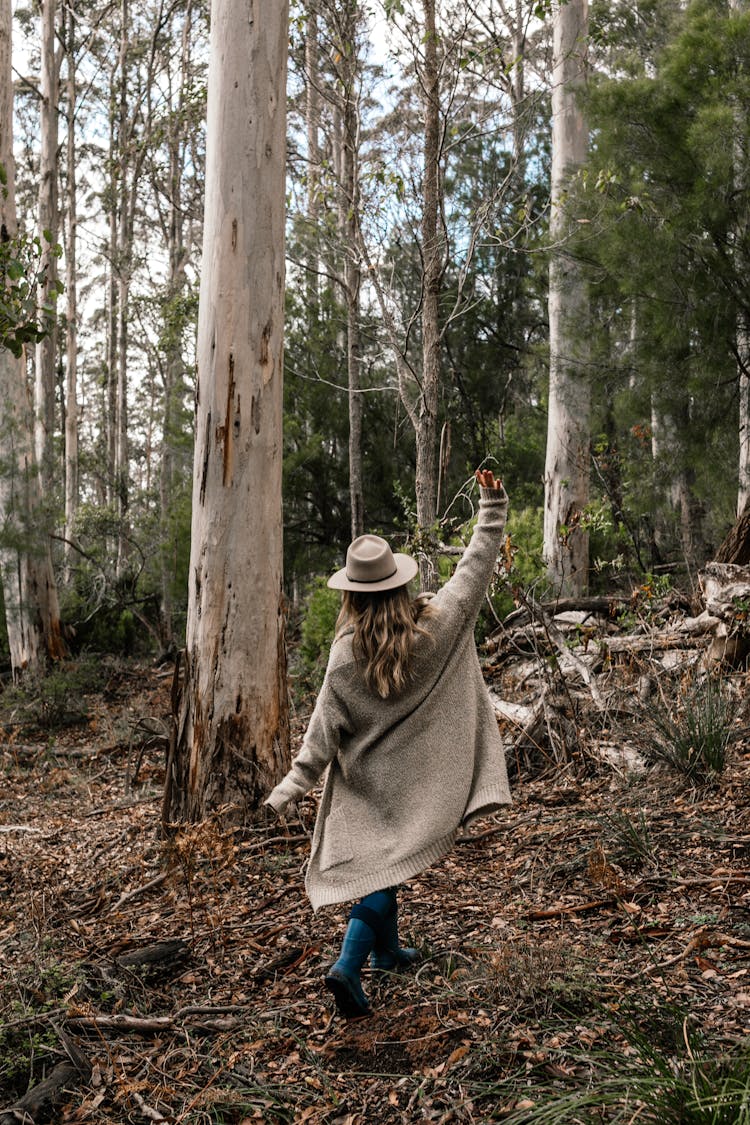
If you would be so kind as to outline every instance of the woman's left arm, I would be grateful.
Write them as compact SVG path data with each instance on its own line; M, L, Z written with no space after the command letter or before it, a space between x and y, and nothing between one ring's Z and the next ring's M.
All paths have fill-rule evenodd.
M476 618L493 574L498 553L503 539L508 507L508 499L501 481L495 479L491 471L478 471L476 475L480 488L479 515L470 541L452 577L436 596L438 604L443 593L448 591L460 602L466 620Z

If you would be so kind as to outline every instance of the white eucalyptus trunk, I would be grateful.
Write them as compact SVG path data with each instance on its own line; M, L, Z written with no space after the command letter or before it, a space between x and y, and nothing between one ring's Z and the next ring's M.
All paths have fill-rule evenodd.
M359 178L360 120L359 93L359 24L362 14L358 0L346 0L342 12L341 75L343 87L342 126L341 232L344 249L344 292L347 314L346 336L349 428L348 445L350 509L352 540L364 533L364 499L362 441L363 407L361 389L360 293L361 283L360 241L358 231L360 201Z
M26 377L25 360L0 346L0 464L0 520L7 542L15 539L15 545L0 549L0 568L10 654L14 674L42 667L48 658L57 659L65 655L65 646L61 635L58 603L47 535L39 520L40 502L39 480L34 452L34 413ZM12 136L13 98L11 62L11 0L0 0L0 162L6 174L6 184L0 195L0 229L5 240L11 242L17 235L15 195L15 167Z
M68 13L66 32L67 75L66 86L67 131L66 144L66 208L65 254L66 276L65 419L65 536L68 541L73 533L78 507L78 413L77 360L77 189L75 119L77 97L75 63L75 17ZM71 547L66 541L65 548L66 563L70 560Z
M55 46L56 0L41 0L40 163L38 205L38 224L41 243L41 264L43 271L40 298L43 305L53 303L52 293L57 277L56 259L52 251L59 235L57 178L59 77ZM36 344L34 401L35 417L35 451L44 490L48 491L54 475L53 452L52 445L55 427L55 372L57 333L54 321L49 333Z
M590 389L585 342L587 306L585 285L578 266L566 252L569 222L564 203L566 187L587 156L588 130L577 96L585 79L585 59L588 29L588 0L569 0L555 5L553 41L551 212L550 225L551 256L549 282L550 377L545 479L544 548L548 579L556 594L575 595L586 591L588 579L588 536L580 522L589 497L590 420Z
M319 187L321 158L320 141L321 98L319 89L320 77L318 31L318 0L308 0L306 19L305 54L306 90L307 180L308 245L306 267L306 293L308 308L312 316L316 313L319 301L319 261L317 228L320 211Z
M440 125L440 71L435 0L422 0L424 23L424 60L422 77L424 124L423 151L423 192L421 230L423 266L422 335L422 383L416 410L416 469L415 484L417 520L421 543L419 558L421 588L428 590L436 588L437 581L432 540L432 529L437 517L438 446L438 409L441 333L438 304L445 263L445 251L440 211L442 196Z
M282 511L281 507L286 77L288 18L285 0L213 0L208 92L205 217L199 316L195 468L185 678L173 756L168 768L165 812L173 820L197 820L220 806L231 805L238 820L256 809L287 768L289 753L282 583Z
M128 96L129 29L129 0L121 0L121 32L119 62L119 125L118 134L119 178L119 214L117 240L118 254L117 285L117 324L115 458L116 499L118 518L118 532L116 572L121 575L126 567L129 555L128 519L129 497L128 372L128 327L132 247L131 162Z

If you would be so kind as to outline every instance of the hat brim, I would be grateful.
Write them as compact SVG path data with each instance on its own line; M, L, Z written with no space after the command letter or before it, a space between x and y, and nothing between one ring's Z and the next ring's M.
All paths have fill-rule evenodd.
M347 576L345 567L334 573L327 581L328 587L335 589L367 593L383 591L397 588L406 584L414 578L418 570L418 562L410 556L400 553L395 553L393 557L396 564L396 571L385 579L368 582L359 582L350 580Z

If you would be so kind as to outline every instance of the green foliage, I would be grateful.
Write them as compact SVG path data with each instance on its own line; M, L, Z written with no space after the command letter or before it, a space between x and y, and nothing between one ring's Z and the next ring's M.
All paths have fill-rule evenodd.
M36 343L49 333L55 316L55 302L65 288L57 279L50 288L49 303L40 306L38 302L39 290L45 279L45 268L41 263L43 248L40 236L20 235L11 239L3 229L4 238L0 239L0 346L7 347L17 358L22 355L24 345ZM50 232L45 230L42 235L56 257L60 257L63 249L57 244L53 244ZM0 165L0 181L4 187L7 181L6 171Z
M701 684L691 680L679 701L672 707L660 702L655 704L642 727L646 739L641 739L643 751L653 760L664 763L689 783L697 786L716 783L725 768L727 750L734 736L733 726L737 710L736 704L730 700L718 679L708 677Z
M80 660L56 665L46 674L27 674L17 683L6 686L0 695L0 714L5 725L50 730L87 721L88 715L87 697L101 690L107 674L106 668L99 659L89 657Z
M506 531L510 541L512 556L512 566L508 575L510 583L525 588L535 587L544 580L545 570L543 558L543 525L544 513L543 508L526 508L519 510L511 507L507 522Z
M736 337L750 310L750 245L746 237L746 185L750 169L750 20L747 13L707 0L694 0L685 9L670 0L649 0L635 20L624 4L600 5L593 22L605 35L609 63L591 83L586 107L594 134L590 158L570 196L577 215L575 246L588 278L592 305L591 351L600 425L605 433L605 461L597 480L618 524L624 526L636 563L644 570L664 561L681 561L686 550L696 552L690 562L702 564L731 522L736 489L737 429L726 424L736 416ZM688 541L671 507L670 492L678 480L692 507L681 518L692 525ZM661 452L655 461L651 444L655 435Z
M329 652L335 633L335 625L341 605L340 593L327 587L325 578L318 578L305 599L301 629L301 640L299 652L306 678L314 690L318 690L323 680Z

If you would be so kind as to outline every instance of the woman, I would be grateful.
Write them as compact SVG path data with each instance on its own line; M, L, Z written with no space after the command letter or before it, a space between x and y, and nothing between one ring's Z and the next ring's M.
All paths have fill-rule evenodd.
M352 909L340 956L324 978L340 1013L347 1018L371 1014L359 974L369 955L375 968L395 969L419 959L416 951L399 947L395 887L440 860L469 821L510 802L503 749L493 709L481 675L473 635L475 622L493 572L507 514L507 495L491 471L476 471L480 492L479 516L471 541L450 581L431 599L408 597L407 586L418 566L410 556L393 553L384 539L369 534L358 538L348 548L345 567L332 576L327 585L345 593L323 685L300 751L289 773L265 802L279 814L316 784L327 766L328 771L314 831L306 888L314 910L323 905L361 899Z

